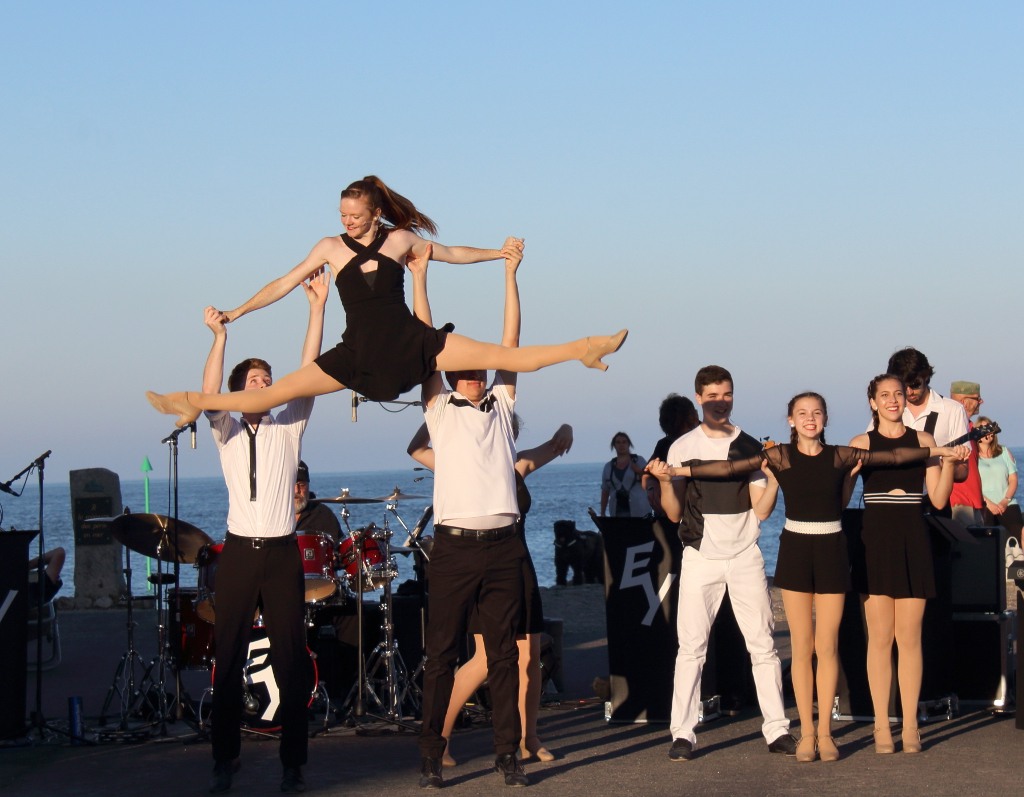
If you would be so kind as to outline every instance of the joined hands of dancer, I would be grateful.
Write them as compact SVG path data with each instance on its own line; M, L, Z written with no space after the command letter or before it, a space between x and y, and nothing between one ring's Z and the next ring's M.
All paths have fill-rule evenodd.
M620 349L628 330L609 336L595 336L561 344L514 348L480 342L445 329L436 330L415 319L405 302L401 271L431 258L452 263L471 263L504 258L510 247L522 249L521 240L510 237L500 251L433 244L416 234L416 230L435 232L434 224L403 197L388 189L378 178L370 177L350 185L343 193L339 210L346 233L321 239L302 263L267 285L240 307L221 313L224 324L281 299L318 270L328 265L338 286L348 324L339 346L263 390L215 394L184 392L161 395L147 391L147 398L159 412L178 416L178 427L197 418L202 410L223 410L251 413L265 412L298 397L312 397L350 388L375 401L390 401L426 380L433 371L501 370L511 372L529 372L570 360L579 360L587 366L607 370L601 358Z

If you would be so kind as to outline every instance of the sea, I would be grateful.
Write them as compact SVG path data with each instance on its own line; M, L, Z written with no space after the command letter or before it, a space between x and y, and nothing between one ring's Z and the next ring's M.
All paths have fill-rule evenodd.
M534 501L526 523L527 542L541 586L555 585L553 525L556 520L573 520L580 530L595 530L588 509L600 510L600 478L604 463L580 464L553 463L532 473L526 481ZM339 495L344 488L357 497L382 497L399 487L403 493L422 497L401 501L397 510L403 523L411 529L431 501L432 476L411 469L397 470L311 474L311 490L321 497ZM222 477L184 478L179 481L179 519L198 527L218 543L224 539L228 506L227 491ZM62 545L69 556L63 572L65 586L61 594L72 595L75 551L68 483L49 482L45 484L44 543L47 550ZM38 529L38 488L34 481L27 483L21 497L0 494L0 529ZM382 527L386 517L394 533L393 543L399 546L406 536L399 521L380 504L351 505L348 523L353 530L373 522ZM774 573L780 535L785 517L782 495L772 516L761 524L760 544L769 576ZM150 512L173 515L167 478L150 478ZM135 479L121 481L122 502L134 512L145 512L144 481ZM133 592L139 596L148 592L147 567L155 571L155 562L137 554L132 554ZM396 556L399 572L396 584L413 577L411 557ZM183 587L196 585L197 571L193 565L181 565L180 578ZM860 498L860 481L849 505L856 506ZM1024 456L1024 448L1010 449L1018 461ZM1018 486L1017 501L1024 503L1024 495ZM31 549L35 554L37 542L33 541ZM339 505L329 505L337 512Z

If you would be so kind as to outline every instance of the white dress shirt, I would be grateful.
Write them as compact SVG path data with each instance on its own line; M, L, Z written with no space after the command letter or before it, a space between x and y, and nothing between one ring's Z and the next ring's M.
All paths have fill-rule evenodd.
M218 450L229 495L228 533L249 537L278 537L294 533L296 523L293 499L295 482L301 451L301 440L313 406L313 398L302 398L291 401L276 417L267 412L254 429L243 421L234 418L226 411L206 412ZM253 499L250 475L250 431L255 431L256 466L255 495Z

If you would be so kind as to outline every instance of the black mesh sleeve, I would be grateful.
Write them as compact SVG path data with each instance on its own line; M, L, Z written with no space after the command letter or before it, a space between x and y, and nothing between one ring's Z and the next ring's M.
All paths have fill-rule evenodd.
M836 468L843 470L853 469L859 461L866 466L877 467L892 467L925 460L929 458L930 449L926 447L903 447L890 451L878 451L842 446L836 446Z
M767 451L762 451L757 455L743 460L722 460L702 464L690 465L691 477L698 479L728 479L752 473L761 469L762 463L766 458ZM684 467L690 463L683 463Z

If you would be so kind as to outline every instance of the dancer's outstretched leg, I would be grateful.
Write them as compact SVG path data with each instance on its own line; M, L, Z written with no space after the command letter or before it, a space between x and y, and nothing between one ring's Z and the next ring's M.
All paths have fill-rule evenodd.
M589 367L607 369L601 358L618 350L628 334L626 329L613 336L594 336L563 344L530 346L515 348L477 341L451 332L447 337L445 347L436 357L438 371L488 370L502 370L514 372L531 372L557 363L579 360Z
M345 386L325 373L316 363L311 363L285 376L266 388L224 393L179 392L161 395L150 392L146 394L151 404L159 411L165 414L176 414L180 417L176 423L180 427L196 419L203 410L223 410L247 413L265 412L299 397L313 397L343 390Z

